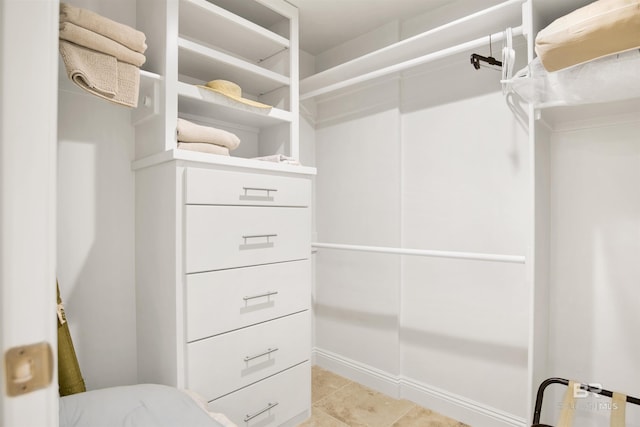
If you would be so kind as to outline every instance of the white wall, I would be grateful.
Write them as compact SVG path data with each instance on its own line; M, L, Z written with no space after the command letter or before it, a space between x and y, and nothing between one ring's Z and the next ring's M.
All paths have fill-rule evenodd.
M134 175L129 166L133 155L134 131L130 121L130 110L83 93L69 82L62 66L60 73L58 148L58 278L72 336L80 364L88 389L135 383L137 379L136 365L134 223ZM124 0L107 2L87 0L73 4L88 8L125 24L135 25L135 3Z
M408 73L401 81L376 82L342 96L327 96L318 100L318 128L316 132L318 238L319 242L522 255L526 254L528 168L528 134L506 104L493 70L474 71L466 59L442 63L436 72L428 67ZM317 362L386 392L399 383L409 384L411 388L441 395L445 398L418 402L473 424L469 417L442 403L464 402L511 420L523 419L526 413L527 379L528 295L523 265L448 260L336 251L318 249L315 297ZM417 394L407 393L405 397L418 400Z
M316 165L318 169L316 192L316 210L318 241L322 242L387 246L397 246L400 240L399 195L400 163L398 145L399 113L397 107L383 110L370 115L320 129L316 132ZM399 374L398 350L399 258L382 255L327 251L320 249L316 255L315 320L316 347L329 355L336 354L386 373Z
M551 273L549 376L558 376L584 382L601 383L605 388L640 397L640 368L637 361L640 354L638 303L640 298L640 173L640 121L555 132L551 141ZM579 412L576 422L582 426L608 425L608 411L588 410ZM640 426L640 407L628 405L628 425Z
M402 116L402 202L402 242L404 247L424 249L521 255L526 254L527 206L527 135L514 118L500 91L442 104L432 108L418 109L415 98L408 103L414 108ZM526 412L528 317L528 290L525 286L525 265L409 257L403 257L401 348L402 374L412 379L505 412L524 417ZM419 87L428 92L429 83L425 78L405 81L405 91L415 95ZM455 79L439 78L439 84L445 86L461 78Z

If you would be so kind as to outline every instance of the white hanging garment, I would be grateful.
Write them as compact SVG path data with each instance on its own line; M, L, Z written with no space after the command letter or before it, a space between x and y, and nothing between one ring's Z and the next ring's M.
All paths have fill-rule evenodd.
M511 85L510 83L513 76L513 69L515 62L515 51L513 48L513 36L511 26L505 30L504 45L502 51L502 79L501 79L503 94L505 95L511 91Z

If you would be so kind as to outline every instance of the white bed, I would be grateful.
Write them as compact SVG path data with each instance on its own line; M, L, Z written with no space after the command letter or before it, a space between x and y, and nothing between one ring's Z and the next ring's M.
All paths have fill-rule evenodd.
M174 427L178 426L201 427L236 427L223 415L206 411L206 402L201 401L197 395L168 386L152 384L141 384L137 385L114 387L74 394L60 398L59 419L60 427Z

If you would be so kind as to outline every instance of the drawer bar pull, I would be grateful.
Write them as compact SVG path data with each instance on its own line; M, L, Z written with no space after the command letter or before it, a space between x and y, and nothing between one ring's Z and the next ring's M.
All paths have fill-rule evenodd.
M260 298L267 297L278 294L278 291L267 291L267 292L262 294L251 296L247 296L243 297L243 300L246 301Z
M269 355L274 352L279 350L278 349L277 347L273 348L270 348L268 349L264 352L252 356L248 356L244 358L244 361L247 362L263 356Z
M245 196L248 191L262 191L267 193L267 196L269 196L269 193L272 192L276 192L279 190L271 188L251 187L243 187L245 194Z
M242 237L243 239L260 238L265 238L269 239L271 237L277 237L277 234L262 234L258 235L243 235Z
M277 192L279 190L270 188L252 187L243 187L243 190L248 191L252 190L257 191L273 192Z
M268 411L279 404L278 402L274 402L274 403L269 402L267 406L263 409L253 414L247 414L245 418L244 417L244 422L247 422L260 415Z

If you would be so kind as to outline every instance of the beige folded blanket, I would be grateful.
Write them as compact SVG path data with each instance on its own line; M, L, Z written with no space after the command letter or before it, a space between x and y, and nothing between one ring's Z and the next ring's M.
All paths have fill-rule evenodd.
M130 107L137 107L138 101L140 76L139 69L133 65L117 61L114 57L82 47L60 39L59 48L68 76L74 83L87 92L114 103Z
M177 148L186 150L202 152L213 154L224 155L229 156L229 148L213 144L205 143L183 142L178 142Z
M76 25L106 37L119 43L130 49L143 54L147 48L145 34L126 25L111 20L88 10L79 8L66 3L60 3L60 14L59 18L60 22L70 22Z
M93 50L99 52L114 56L119 61L134 65L140 67L146 60L145 56L140 53L134 51L119 43L99 34L81 27L69 22L64 22L60 24L59 38Z
M609 55L635 49L640 48L640 0L598 0L556 20L537 34L535 41L535 50L546 70L552 72Z
M230 150L233 150L239 146L241 140L234 134L220 129L207 126L202 126L191 122L184 119L178 118L177 127L177 138L178 142L203 143L213 144L226 147Z

